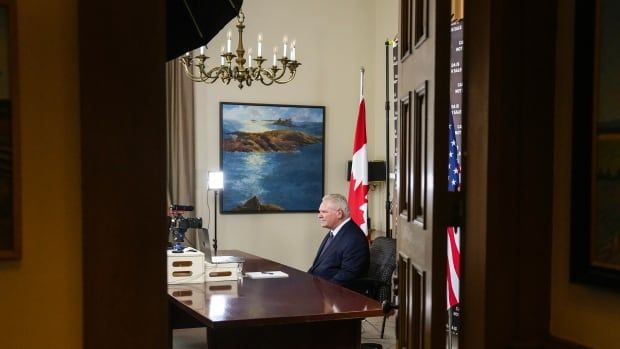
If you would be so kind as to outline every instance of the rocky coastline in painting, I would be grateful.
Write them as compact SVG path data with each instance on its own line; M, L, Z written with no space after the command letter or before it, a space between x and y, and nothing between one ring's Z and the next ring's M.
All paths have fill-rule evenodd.
M277 125L291 127L293 126L293 123L291 119L284 118L278 118L277 120L272 123L275 125Z
M324 107L262 105L221 103L220 161L225 177L225 189L222 193L222 208L224 212L242 214L253 213L314 212L320 203L323 191L324 147Z
M274 204L265 204L261 203L257 196L253 196L242 204L235 207L232 211L235 212L280 212L285 210L281 207Z
M232 137L228 138L223 141L223 150L227 152L285 152L296 151L300 146L320 143L322 140L318 137L310 135L300 131L288 130L273 130L265 132L255 133L237 131L232 133Z

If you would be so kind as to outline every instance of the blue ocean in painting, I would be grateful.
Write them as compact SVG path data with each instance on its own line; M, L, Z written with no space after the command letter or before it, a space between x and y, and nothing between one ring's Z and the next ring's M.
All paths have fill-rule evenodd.
M300 146L297 150L288 152L223 152L222 165L225 176L225 188L222 194L224 211L230 211L256 195L262 204L275 204L287 211L316 211L321 200L323 192L323 110L314 108L304 117L299 116L299 109L292 108L296 115L288 115L279 108L276 114L271 113L249 116L246 109L242 117L234 117L234 113L227 114L225 109L222 124L222 139L234 138L237 131L257 133L284 129L298 131L321 138L321 143ZM279 118L292 120L292 125L287 126L273 124ZM246 108L257 106L242 106Z

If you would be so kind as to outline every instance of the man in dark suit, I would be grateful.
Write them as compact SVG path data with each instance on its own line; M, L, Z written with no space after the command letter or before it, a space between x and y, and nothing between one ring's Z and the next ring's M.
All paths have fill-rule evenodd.
M346 286L352 281L366 274L369 263L369 248L366 236L356 223L350 219L348 204L346 198L339 194L329 194L323 197L319 210L318 218L321 226L330 230L321 244L309 273L338 284Z

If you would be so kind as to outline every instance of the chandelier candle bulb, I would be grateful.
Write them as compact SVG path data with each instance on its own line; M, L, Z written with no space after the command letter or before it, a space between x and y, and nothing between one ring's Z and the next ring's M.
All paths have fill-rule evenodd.
M224 54L225 52L223 45L221 48L221 66L224 66L225 62Z
M205 46L201 46L200 49L200 55L204 55Z
M231 47L232 33L233 32L229 30L227 34L227 52L232 52Z
M258 40L257 53L258 57L261 57L262 55L262 33L259 33L258 36Z
M287 49L288 37L285 35L283 38L283 57L287 57Z
M248 65L250 69L252 66L252 48L249 48L248 51Z
M295 59L296 61L296 42L294 39L291 44L291 55L290 59L294 61Z
M274 47L273 52L273 65L275 68L277 61L277 47Z

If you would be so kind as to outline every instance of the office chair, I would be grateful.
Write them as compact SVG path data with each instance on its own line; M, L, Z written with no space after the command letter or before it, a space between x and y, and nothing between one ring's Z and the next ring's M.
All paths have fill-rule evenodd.
M352 282L350 288L355 291L366 295L382 303L384 315L381 332L381 337L383 339L386 320L388 315L394 308L391 304L391 291L392 275L396 266L396 243L395 239L386 237L378 237L370 244L370 262L367 275Z

